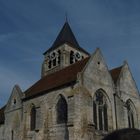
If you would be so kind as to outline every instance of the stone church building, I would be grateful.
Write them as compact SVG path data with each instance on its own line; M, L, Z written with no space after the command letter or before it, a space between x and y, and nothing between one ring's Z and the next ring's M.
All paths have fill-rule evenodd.
M93 54L90 54L79 45L72 31L68 22L66 21L63 27L52 45L44 54L44 60L42 66L42 70L41 77L38 81L25 91L22 91L18 85L15 85L10 96L8 101L5 106L0 109L0 140L99 140L113 130L124 128L140 128L140 95L127 62L125 62L120 66L111 70L109 70L100 49L98 47Z

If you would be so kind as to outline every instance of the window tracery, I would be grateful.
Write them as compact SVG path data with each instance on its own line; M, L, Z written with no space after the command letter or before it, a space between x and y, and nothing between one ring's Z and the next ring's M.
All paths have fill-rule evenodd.
M78 52L70 51L70 64L72 64L84 58L84 56L82 56L80 52L76 51Z
M48 68L50 69L55 67L59 65L60 65L61 61L61 51L59 50L57 51L55 51L51 53L47 56L48 64Z
M135 127L134 124L134 115L132 106L130 101L128 100L126 103L127 110L128 116L128 127L130 128L134 128Z
M108 122L107 107L107 102L105 97L103 93L104 92L100 90L95 93L95 98L93 102L93 111L94 115L93 113L94 119L95 129L98 130L108 131Z

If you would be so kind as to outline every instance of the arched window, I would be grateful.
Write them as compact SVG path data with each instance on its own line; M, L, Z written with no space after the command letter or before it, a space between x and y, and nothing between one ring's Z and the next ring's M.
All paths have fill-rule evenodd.
M74 62L74 52L72 51L70 51L70 64L73 64Z
M67 110L67 103L64 97L62 96L61 95L59 100L58 100L56 108L57 112L57 123L59 124L63 123L67 123L67 113L68 115Z
M127 100L126 104L128 116L128 127L130 128L134 128L135 127L134 124L134 116L133 109L131 103L131 101L129 100Z
M30 127L31 131L35 130L36 126L36 109L34 105L31 110L31 114Z
M108 123L107 108L107 102L102 90L98 90L95 94L95 98L93 102L93 113L94 119L95 129L97 130L101 130L108 131Z

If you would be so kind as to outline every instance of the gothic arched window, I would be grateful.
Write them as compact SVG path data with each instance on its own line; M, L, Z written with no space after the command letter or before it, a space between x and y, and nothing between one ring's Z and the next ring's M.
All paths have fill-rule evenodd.
M63 123L67 123L67 116L68 118L67 113L68 115L67 110L67 103L64 97L62 96L61 95L59 100L58 100L56 108L57 112L57 123L59 124Z
M30 123L30 128L31 130L35 130L36 126L36 109L34 105L31 110L31 116L30 120L31 118Z
M95 98L93 102L93 113L94 119L95 129L97 130L101 130L108 131L108 123L107 108L107 102L102 90L98 90L95 94Z
M127 110L128 116L128 127L130 128L134 128L135 127L134 124L134 115L132 107L130 100L129 99L126 103Z

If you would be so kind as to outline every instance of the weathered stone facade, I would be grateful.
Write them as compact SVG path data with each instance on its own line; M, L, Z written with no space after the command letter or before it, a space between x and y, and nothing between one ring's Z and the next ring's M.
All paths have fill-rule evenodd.
M21 91L19 86L14 86L12 93L5 107L0 110L0 140L99 140L111 131L118 129L131 127L140 128L140 98L138 89L126 61L122 66L109 71L107 65L99 48L91 56L79 46L67 22L66 22L51 49L44 53L45 57L42 68L42 76L40 80L24 92ZM60 53L56 53L59 49Z

